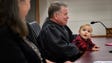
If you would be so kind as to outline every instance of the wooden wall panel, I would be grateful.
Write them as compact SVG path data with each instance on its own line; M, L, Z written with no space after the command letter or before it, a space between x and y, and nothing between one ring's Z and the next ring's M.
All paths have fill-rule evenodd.
M39 14L40 16L39 11L39 0L36 0L36 20L39 24L40 22L40 17Z

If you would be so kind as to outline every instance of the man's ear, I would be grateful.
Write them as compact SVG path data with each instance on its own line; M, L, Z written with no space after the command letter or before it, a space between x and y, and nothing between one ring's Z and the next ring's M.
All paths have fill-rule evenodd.
M57 19L58 15L57 13L54 13L54 18Z

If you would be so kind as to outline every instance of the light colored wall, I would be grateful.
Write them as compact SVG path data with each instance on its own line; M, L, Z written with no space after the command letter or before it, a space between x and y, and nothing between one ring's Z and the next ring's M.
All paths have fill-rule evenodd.
M100 21L104 23L108 28L112 28L112 0L60 0L58 1L63 1L67 3L69 8L69 20L67 25L70 27L73 32L74 33L78 33L78 31L79 27L83 24L90 23L92 21ZM49 5L52 1L57 1L55 0L40 0L40 15L41 25L42 25L44 21L47 16L47 9ZM93 25L92 24L93 30L93 35L105 35L106 33L105 29L101 24L97 23Z
M48 0L39 0L39 6L40 18L40 24L42 27L42 23L43 24L46 17L47 17L47 13L49 4L50 4Z

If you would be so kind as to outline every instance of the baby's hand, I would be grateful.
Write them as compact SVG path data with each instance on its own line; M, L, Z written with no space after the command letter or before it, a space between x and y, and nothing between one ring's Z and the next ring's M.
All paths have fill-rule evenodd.
M100 48L100 47L95 45L94 48Z
M92 51L98 51L99 49L99 47L95 45L92 49Z

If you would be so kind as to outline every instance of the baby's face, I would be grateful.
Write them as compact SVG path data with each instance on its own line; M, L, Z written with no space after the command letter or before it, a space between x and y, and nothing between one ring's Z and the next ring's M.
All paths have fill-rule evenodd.
M92 29L92 28L88 26L85 26L81 28L79 32L80 36L85 39L87 39L91 37Z

